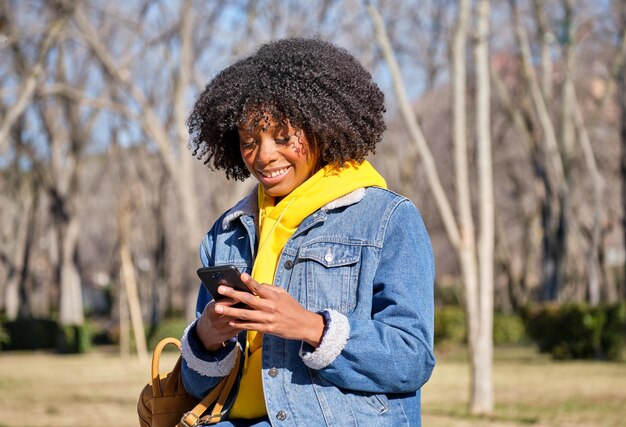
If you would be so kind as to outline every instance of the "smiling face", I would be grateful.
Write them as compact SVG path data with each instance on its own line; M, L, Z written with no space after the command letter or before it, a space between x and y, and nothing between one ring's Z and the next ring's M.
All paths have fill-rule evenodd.
M257 125L248 124L238 128L241 156L247 168L263 187L268 195L278 198L286 196L316 172L317 157L304 132L300 129L294 128L288 123L282 126L270 118L262 119Z

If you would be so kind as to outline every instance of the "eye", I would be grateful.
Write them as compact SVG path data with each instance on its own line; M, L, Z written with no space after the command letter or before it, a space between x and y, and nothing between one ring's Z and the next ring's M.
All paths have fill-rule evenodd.
M280 137L275 138L275 143L281 145L285 145L289 143L291 139L292 136Z
M256 145L256 141L252 138L248 138L244 140L241 140L240 142L241 148L245 149L249 149L254 147Z

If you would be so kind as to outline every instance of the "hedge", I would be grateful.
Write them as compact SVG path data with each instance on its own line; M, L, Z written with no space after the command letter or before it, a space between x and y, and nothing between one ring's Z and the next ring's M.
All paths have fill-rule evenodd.
M453 305L444 305L435 307L435 328L434 335L435 345L462 344L467 344L467 329L465 312L461 307ZM518 315L496 312L494 315L493 336L494 344L498 345L515 344L523 343L528 341L523 321Z
M2 340L0 340L0 349L5 350L54 350L60 353L83 353L89 350L91 346L91 331L88 324L77 326L61 326L56 321L48 319L19 319L12 321L6 321L0 327L4 331Z
M582 303L571 303L560 305L550 303L531 306L524 309L522 314L528 333L541 352L548 353L555 359L580 359L619 360L622 356L626 339L626 302L616 304L592 306Z

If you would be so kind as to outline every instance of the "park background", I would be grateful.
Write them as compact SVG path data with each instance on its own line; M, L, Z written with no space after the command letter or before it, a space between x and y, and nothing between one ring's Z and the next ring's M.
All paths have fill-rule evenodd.
M626 416L626 305L625 265L626 145L626 2L622 0L331 0L305 1L236 0L0 1L0 426L34 425L61 426L136 425L135 404L139 391L149 378L149 351L161 336L180 336L185 323L193 317L199 241L215 219L253 188L253 181L231 182L193 157L187 146L186 118L197 94L222 68L254 51L261 43L289 36L317 37L339 44L360 59L386 94L388 130L375 155L369 159L386 178L390 188L412 199L419 208L432 239L436 262L436 350L439 363L423 394L424 425L573 426L621 426ZM175 352L163 364L174 363Z

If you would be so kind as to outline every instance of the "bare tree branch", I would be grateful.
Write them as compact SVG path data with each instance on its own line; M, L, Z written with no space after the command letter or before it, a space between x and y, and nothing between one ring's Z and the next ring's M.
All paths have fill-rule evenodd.
M566 181L564 167L559 153L556 133L550 115L540 88L536 74L533 65L529 41L525 30L521 22L517 6L517 0L509 0L513 16L516 39L520 48L524 73L534 106L536 110L543 132L544 140L543 146L550 164L554 181L561 193L567 191L568 186Z
M7 111L4 119L0 124L0 154L4 153L8 145L8 138L11 128L28 106L32 100L37 87L40 83L44 75L44 63L53 44L64 25L66 20L65 18L60 18L53 21L49 28L46 31L46 35L40 45L37 60L31 67L31 72L22 82L18 91L19 97Z
M451 206L441 183L435 162L429 147L419 124L416 119L407 96L407 92L401 72L387 36L384 23L377 9L370 5L368 10L373 22L376 36L391 73L395 92L401 114L412 140L416 145L421 157L425 171L445 228L452 245L458 248L460 244L460 234Z

